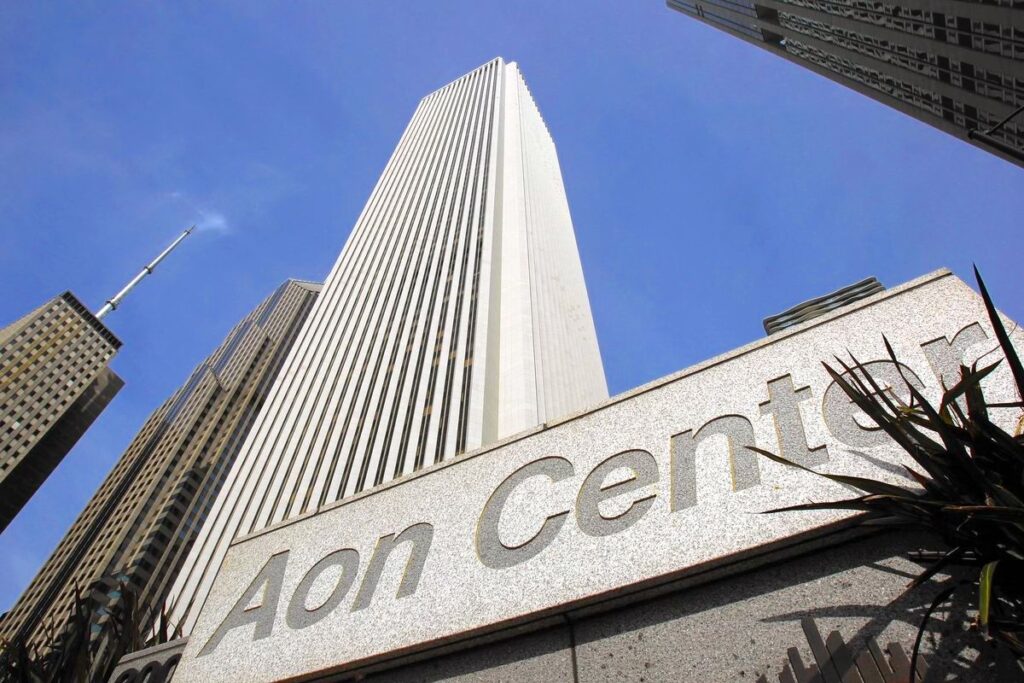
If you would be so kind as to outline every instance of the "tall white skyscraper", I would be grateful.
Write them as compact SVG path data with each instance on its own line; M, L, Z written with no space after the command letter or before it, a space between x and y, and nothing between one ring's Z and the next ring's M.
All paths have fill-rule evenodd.
M362 212L239 455L170 593L171 617L189 633L231 540L606 399L607 388L555 146L516 64L497 58L422 99Z

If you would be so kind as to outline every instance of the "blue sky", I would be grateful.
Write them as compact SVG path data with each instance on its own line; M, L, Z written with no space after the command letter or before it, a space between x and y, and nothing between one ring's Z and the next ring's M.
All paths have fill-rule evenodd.
M558 148L611 392L620 392L763 336L761 318L871 274L892 286L945 265L966 279L972 262L977 262L1006 313L1022 320L1020 261L1023 171L882 105L664 7L660 0L566 2L5 3L0 6L0 324L7 324L67 288L96 309L185 226L198 222L202 228L107 320L125 344L112 366L126 381L125 388L0 539L0 611L12 605L149 414L221 340L230 327L285 278L323 279L421 96L498 55L519 62Z

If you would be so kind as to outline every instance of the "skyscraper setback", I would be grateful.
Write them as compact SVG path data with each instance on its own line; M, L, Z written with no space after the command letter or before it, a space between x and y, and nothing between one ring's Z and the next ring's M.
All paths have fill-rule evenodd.
M1024 7L1019 0L972 2L941 0L894 0L883 2L852 0L667 0L668 6L761 47L1015 163L1024 166L1024 113L1013 114L1024 105Z
M516 64L498 58L422 99L359 218L307 322L250 433L170 594L171 617L188 632L233 539L606 399L607 389L555 146Z
M14 607L0 620L0 637L38 643L51 623L58 634L78 589L84 589L93 601L97 622L122 599L122 590L132 590L140 606L151 611L138 615L143 621L153 618L210 505L319 291L319 285L291 280L280 286L230 332L222 345L193 372L185 384L152 413L107 478Z

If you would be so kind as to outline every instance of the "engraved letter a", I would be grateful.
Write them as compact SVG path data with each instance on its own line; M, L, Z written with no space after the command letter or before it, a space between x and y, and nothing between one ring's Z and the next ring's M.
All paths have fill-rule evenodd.
M276 616L289 550L274 555L270 558L202 649L197 656L203 656L213 652L227 633L233 629L255 623L253 641L265 638L271 634ZM262 590L262 598L258 606L248 607L253 600Z

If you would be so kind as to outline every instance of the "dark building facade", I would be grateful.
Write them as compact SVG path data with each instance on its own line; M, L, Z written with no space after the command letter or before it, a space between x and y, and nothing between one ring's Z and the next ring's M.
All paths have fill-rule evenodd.
M122 387L124 382L107 366L122 344L95 315L89 312L73 294L65 292L0 331L0 529L1 533Z
M669 7L751 42L1024 167L1024 114L1017 115L996 130L991 130L1024 105L1024 3L1020 0L988 0L981 2L950 0L666 0Z
M167 587L203 520L318 294L320 285L289 279L233 329L217 350L195 369L184 385L150 416L92 499L16 604L0 621L0 638L38 644L59 631L80 586L95 603L93 633L101 633L104 619L130 592L139 608L138 620L145 625L159 618L147 608L160 605Z
M766 334L772 335L820 316L842 307L862 300L885 289L875 277L870 277L856 283L849 285L831 293L801 303L783 312L764 319L763 324Z

